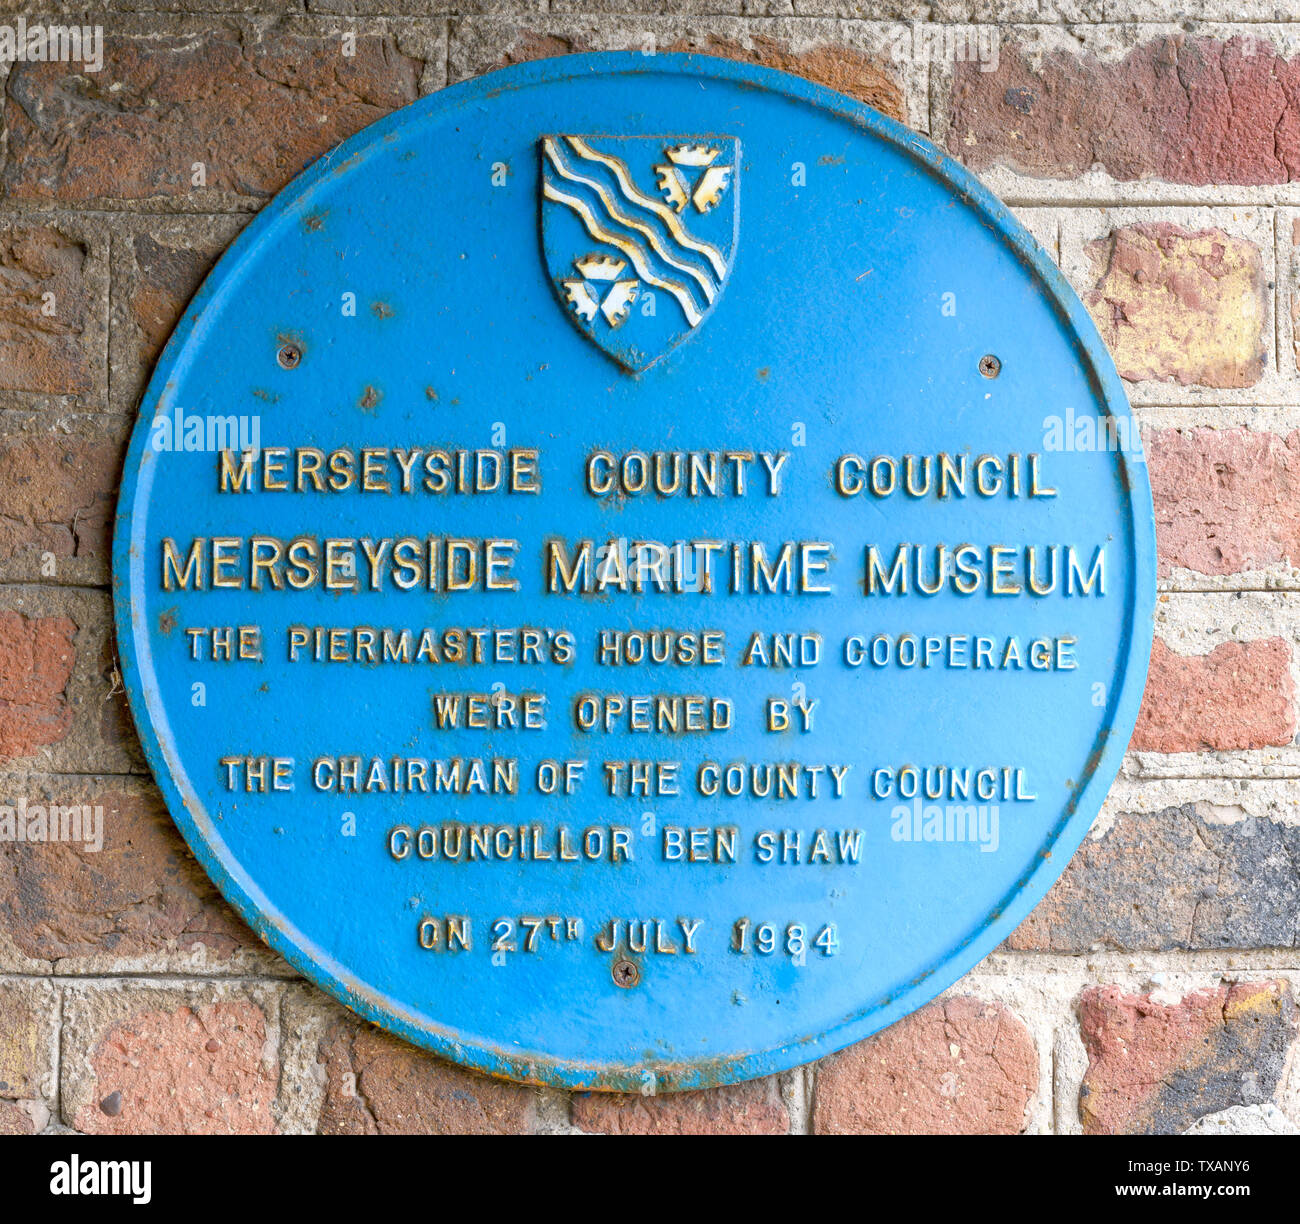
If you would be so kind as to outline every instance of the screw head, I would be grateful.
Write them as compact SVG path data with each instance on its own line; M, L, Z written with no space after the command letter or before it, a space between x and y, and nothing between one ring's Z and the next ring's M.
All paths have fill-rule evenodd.
M615 984L622 988L631 988L638 983L640 976L640 971L636 963L626 958L622 958L614 962L611 971Z
M994 355L990 354L986 354L979 361L979 371L985 377L991 379L995 378L999 375L1001 368L1001 361Z
M280 346L277 353L277 362L282 369L291 370L295 368L300 364L302 357L301 349L296 345L291 343L285 343Z

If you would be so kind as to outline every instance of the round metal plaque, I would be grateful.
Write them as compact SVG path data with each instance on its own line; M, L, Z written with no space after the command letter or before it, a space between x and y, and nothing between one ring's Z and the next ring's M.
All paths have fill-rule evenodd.
M1082 305L1024 229L974 180L925 141L851 100L784 74L709 58L575 56L507 70L436 94L370 128L315 165L266 208L219 263L169 344L141 410L122 486L114 559L119 646L135 721L173 817L220 890L272 948L359 1014L441 1055L489 1072L540 1083L649 1092L706 1086L783 1070L871 1034L932 998L1006 938L1065 867L1118 771L1142 693L1154 595L1154 533L1142 453L1117 376Z

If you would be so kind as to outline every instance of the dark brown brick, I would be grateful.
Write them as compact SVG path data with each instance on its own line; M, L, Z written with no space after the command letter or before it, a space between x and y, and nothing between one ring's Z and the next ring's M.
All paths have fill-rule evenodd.
M827 43L796 53L775 37L759 34L744 42L710 35L682 39L671 45L668 50L694 52L754 63L792 73L851 96L901 122L906 122L904 96L901 87L891 72L876 59L851 48Z
M107 592L60 586L0 585L0 761L38 758L37 768L58 773L126 772L143 768L143 759L128 710L115 658L111 603Z
M114 243L113 272L115 284L113 314L113 408L127 413L135 409L150 372L185 309L218 258L225 251L246 220L242 217L191 216L168 218L139 218L120 226Z
M533 60L571 54L577 54L593 50L587 39L578 34L560 35L526 29L519 31L517 36L502 53L495 66L501 68Z
M96 316L102 300L103 284L94 276L90 245L53 225L39 225L7 219L0 221L0 391L86 397L97 389L104 361L103 330Z
M198 288L202 278L210 269L219 251L208 249L197 249L187 244L164 245L148 234L136 234L132 241L132 251L141 274L130 303L133 316L142 336L144 357L151 362L157 357L170 334L184 306Z
M680 25L668 26L650 18L651 31L621 19L610 33L584 27L559 30L514 29L495 58L484 62L482 66L499 68L530 60L602 49L636 50L651 33L662 51L711 55L783 70L850 95L894 118L905 122L905 102L902 88L886 56L874 56L830 40L796 50L780 29L767 32L755 31L744 36L728 36L706 28L709 22L702 22L699 32L679 33ZM483 48L476 46L469 50L460 47L462 76L477 66L470 57Z
M417 96L421 62L398 51L390 38L359 34L354 56L343 55L341 38L275 32L259 38L232 26L192 36L137 37L106 35L104 71L90 76L71 63L17 64L9 75L3 111L10 147L3 179L5 193L16 199L74 201L188 196L192 192L192 164L205 163L206 190L255 197L267 197L332 146Z
M62 962L64 969L75 969L77 961L97 960L122 968L130 964L179 965L192 961L194 950L204 948L211 963L229 959L236 951L261 945L226 905L192 857L166 811L160 795L151 784L123 779L22 778L20 794L30 804L100 808L102 847L97 850L78 842L40 843L0 842L0 920L15 948L32 959ZM17 780L0 789L0 803L15 805Z
M107 583L114 510L127 438L126 424L113 419L86 417L57 419L0 415L0 580L21 581Z

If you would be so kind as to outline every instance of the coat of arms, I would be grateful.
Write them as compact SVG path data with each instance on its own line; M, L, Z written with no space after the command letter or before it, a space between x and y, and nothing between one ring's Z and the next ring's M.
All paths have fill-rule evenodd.
M552 282L567 313L585 335L631 372L644 370L698 328L716 304L730 270L737 237L739 141L731 137L622 137L558 135L541 140L541 198L543 250Z

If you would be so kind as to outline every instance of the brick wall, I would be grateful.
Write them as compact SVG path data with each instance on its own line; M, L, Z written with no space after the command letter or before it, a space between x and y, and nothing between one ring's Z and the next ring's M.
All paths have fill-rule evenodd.
M1296 699L1300 651L1300 255L1300 26L1273 24L1273 0L1202 0L1195 22L1167 0L688 0L666 17L651 0L261 0L204 0L108 0L88 19L106 26L105 69L92 78L62 63L0 67L0 795L103 805L110 814L102 852L0 843L0 1132L741 1131L1179 1132L1188 1129L1297 1130L1300 1102L1294 995L1300 984L1300 775ZM873 1039L808 1069L728 1089L656 1099L570 1096L493 1082L439 1062L360 1023L295 976L233 917L183 847L144 768L114 664L107 548L124 446L149 366L207 267L258 208L309 161L383 114L443 85L523 58L620 47L703 50L780 66L849 92L929 135L977 171L1022 217L1084 297L1114 354L1147 441L1159 538L1160 598L1150 686L1129 757L1093 832L1047 899L1005 945L940 1000ZM895 57L900 18L995 30L998 65ZM0 14L47 20L71 7L4 2ZM340 57L340 32L356 31L356 56Z

